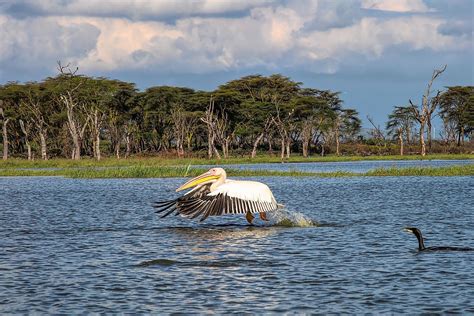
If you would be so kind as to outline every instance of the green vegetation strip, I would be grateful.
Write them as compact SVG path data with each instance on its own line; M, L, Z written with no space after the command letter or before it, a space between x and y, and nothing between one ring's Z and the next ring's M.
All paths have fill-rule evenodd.
M0 161L0 169L33 168L67 168L74 167L78 168L83 167L130 167L138 165L143 166L151 166L155 167L172 166L203 165L221 165L244 164L273 163L280 163L282 158L275 156L262 155L254 158L244 157L237 157L219 160L214 159L210 160L202 158L184 158L180 159L176 158L150 157L137 157L126 159L106 158L100 161L85 158L81 160L62 159L40 160L29 161L24 159L9 159L5 161ZM289 163L316 162L338 162L386 160L474 160L474 154L431 154L424 157L417 155L409 155L401 156L397 155L381 156L321 156L304 157L296 155L284 160Z
M158 178L181 177L192 177L202 173L207 170L203 168L175 167L171 166L156 166L158 167L140 165L131 167L120 167L98 168L93 167L57 169L53 170L43 169L0 169L0 176L59 176L71 178ZM357 173L341 171L331 172L320 172L286 171L252 170L227 169L228 176L245 177L258 177L275 176L298 177L349 177L372 176L474 176L474 164L461 165L444 167L422 167L377 169L363 173Z

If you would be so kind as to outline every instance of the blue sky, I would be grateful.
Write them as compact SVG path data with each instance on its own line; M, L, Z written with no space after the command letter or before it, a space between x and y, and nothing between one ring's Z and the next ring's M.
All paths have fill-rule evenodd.
M56 60L77 65L83 74L108 77L135 82L140 89L155 85L174 85L206 90L211 90L227 81L244 75L281 73L310 87L340 91L346 107L357 108L367 128L366 116L370 115L379 124L383 125L394 105L405 105L410 97L415 103L419 101L433 70L447 64L448 68L435 84L435 90L451 85L473 85L473 1L469 0L288 0L284 1L258 0L187 0L176 1L126 0L117 1L103 0L34 0L14 1L0 0L0 82L38 80L57 74Z

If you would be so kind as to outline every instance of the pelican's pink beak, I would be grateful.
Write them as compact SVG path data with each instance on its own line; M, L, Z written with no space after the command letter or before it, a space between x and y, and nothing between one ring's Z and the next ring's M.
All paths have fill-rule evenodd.
M178 192L186 189L191 188L200 184L206 183L206 182L218 179L221 176L217 175L214 175L209 171L206 172L192 179L185 183L177 189L176 188L176 192Z

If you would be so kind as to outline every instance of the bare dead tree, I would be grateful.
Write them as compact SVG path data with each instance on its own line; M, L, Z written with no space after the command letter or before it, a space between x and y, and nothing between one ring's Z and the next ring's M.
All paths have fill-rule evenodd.
M399 126L396 130L396 135L399 143L400 149L400 155L403 156L404 154L404 145L403 136L404 128L401 126Z
M380 140L385 141L385 136L380 127L376 125L371 117L367 115L366 117L373 127L374 131L374 136L375 134L376 139Z
M87 117L87 121L90 122L90 127L92 136L93 144L93 154L95 158L99 161L101 160L100 141L100 131L106 118L106 114L99 110L97 106L92 106L85 110Z
M302 138L302 145L303 157L307 158L309 155L309 146L312 138L313 132L314 118L309 118L311 119L306 119L302 124L302 130L301 134Z
M185 132L185 137L187 146L187 150L190 151L192 150L192 141L197 128L198 119L195 117L189 117L188 120L188 124L186 125Z
M215 130L216 140L221 146L223 153L224 158L229 158L229 147L232 140L235 134L235 130L231 131L229 129L230 123L228 117L226 113L221 113L220 117L216 116L215 119Z
M130 156L131 150L131 135L133 134L134 128L135 127L133 123L129 122L126 122L128 123L124 124L124 128L125 132L124 137L126 145L126 149L125 158L127 158Z
M290 153L291 139L290 135L291 131L294 126L291 121L295 109L293 109L287 113L287 115L282 118L281 112L278 106L276 106L277 114L276 116L272 118L272 122L274 123L277 128L280 135L281 145L281 159L288 158L290 157ZM286 156L285 154L286 151Z
M33 125L31 121L29 122L25 125L24 121L20 119L19 121L20 127L25 137L25 144L27 148L28 160L31 160L32 158L32 152L31 148L30 139L29 140L31 133L32 125Z
M273 121L274 121L272 116L269 116L266 120L264 124L264 127L261 133L258 135L253 144L253 146L251 154L251 158L255 158L257 153L257 148L259 144L265 135L266 134L267 134L273 123Z
M321 155L322 157L326 155L325 154L326 144L329 143L330 138L329 134L325 131L321 131L321 132L319 135L319 140L321 147Z
M222 159L215 145L216 137L216 118L214 114L214 100L212 96L211 96L210 100L203 117L201 117L201 121L205 123L207 127L208 137L208 158L211 159L215 154L218 159Z
M185 139L187 135L189 122L188 121L186 115L181 106L176 106L176 109L171 112L171 119L173 123L172 125L174 133L174 138L176 142L176 146L178 157L184 157L184 145Z
M110 137L111 145L117 159L120 159L120 148L123 137L124 138L122 125L120 123L120 117L118 112L114 110L110 110L107 116L107 125L108 133Z
M440 93L439 89L435 97L430 100L428 109L427 122L427 131L428 145L428 149L431 150L432 144L432 120L433 114L438 106L439 106L440 101L440 97L441 91Z
M26 100L21 103L28 111L33 117L32 121L35 126L40 139L41 154L42 160L48 160L47 151L47 147L46 138L48 126L46 122L45 115L42 110L38 99L34 97L32 91L28 91Z
M79 103L75 99L74 94L84 82L79 80L75 85L59 95L60 102L66 107L67 119L67 126L73 142L72 159L77 160L81 159L81 152L84 135L86 129L90 118L86 115L85 121L80 119L77 110ZM61 74L74 77L79 67L77 67L74 71L70 69L70 64L63 66L59 60L58 63L58 70ZM83 106L81 106L83 112L85 110Z
M387 144L386 138L385 135L380 127L381 126L376 125L371 117L367 115L366 117L372 126L373 128L370 132L370 133L375 140L376 142L378 152L381 153L382 148L386 148Z
M72 152L72 159L77 160L81 159L81 155L82 143L84 138L84 134L87 127L89 120L89 116L82 123L78 116L75 109L79 105L74 99L71 91L66 91L66 93L60 95L60 99L66 108L67 116L67 126L71 136L74 146Z
M3 100L0 100L0 114L2 118L3 128L2 126L3 146L3 160L7 160L8 158L8 149L9 143L8 138L7 127L10 120L10 118L7 118L5 114L2 106L3 104Z
M305 121L303 126L302 133L303 156L308 158L309 154L309 147L311 143L317 144L323 133L322 127L328 120L327 116L323 115L316 116L318 117L313 117L309 120Z
M443 140L446 144L447 145L456 141L457 129L457 125L455 121L450 120L446 118L443 118L443 129L440 133L440 135Z
M70 63L69 63L66 65L62 65L61 61L58 60L57 63L57 68L58 72L64 75L67 75L74 76L77 72L79 68L77 67L73 71L70 67Z
M339 156L340 156L340 135L341 119L339 115L336 115L336 116L333 123L333 130L336 146L336 155Z
M438 104L439 96L439 91L435 99L430 99L431 90L434 80L446 70L447 65L440 69L436 69L433 71L431 79L428 84L424 94L423 93L421 108L419 108L409 99L410 107L416 120L420 125L419 131L419 135L421 150L421 155L424 156L426 155L426 146L424 136L425 130L425 126L428 125L428 134L429 144L431 144L431 123L432 115L436 108Z

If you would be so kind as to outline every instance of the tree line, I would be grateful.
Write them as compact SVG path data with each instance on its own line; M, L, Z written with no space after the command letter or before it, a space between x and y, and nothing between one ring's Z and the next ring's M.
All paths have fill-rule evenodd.
M53 157L69 157L76 160L86 155L100 160L104 156L127 157L131 155L168 154L180 157L205 154L209 158L228 158L231 152L255 157L258 151L278 152L282 159L288 158L292 152L298 152L307 157L312 153L324 155L328 153L341 154L341 144L354 144L368 142L360 135L361 121L355 109L345 108L339 92L303 87L302 83L279 74L267 76L251 75L227 82L213 91L200 91L184 87L158 86L139 91L133 83L101 77L85 76L58 61L58 75L38 82L8 82L0 86L0 117L2 128L3 159L13 156L47 159ZM420 125L418 133L421 145L424 140L426 126L431 131L431 118L437 109L445 125L445 135L447 140L461 145L465 138L473 134L473 87L450 87L430 98L432 82L445 70L441 69L434 73L420 106L412 103L406 106L397 106L389 118L385 132L374 125L373 138L387 144L392 136L399 141L399 146L412 141L414 124ZM431 144L431 133L428 133L428 143Z
M420 145L420 153L423 157L427 151L431 150L433 142L433 119L438 115L441 119L443 127L439 135L441 142L446 146L455 143L459 147L463 145L466 138L472 139L474 131L474 86L454 86L448 87L443 91L438 90L434 96L432 89L433 82L447 69L446 65L440 69L435 69L423 95L420 104L415 104L412 100L408 100L408 104L404 106L395 106L393 111L389 116L386 125L387 135L398 141L401 156L404 154L404 143L410 144L416 142Z

